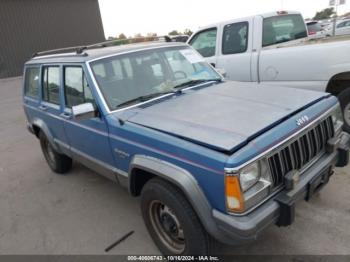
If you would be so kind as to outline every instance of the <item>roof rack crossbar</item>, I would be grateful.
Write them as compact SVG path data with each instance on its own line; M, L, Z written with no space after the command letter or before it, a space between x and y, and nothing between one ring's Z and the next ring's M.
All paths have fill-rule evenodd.
M147 37L139 37L135 38L119 39L106 41L89 45L83 46L79 46L62 48L44 51L34 53L32 56L33 58L36 57L41 56L58 54L68 52L73 52L78 55L84 55L83 53L85 50L92 49L102 48L111 46L115 46L129 44L145 42L150 42L159 41L170 42L172 41L170 37L168 36L151 36Z

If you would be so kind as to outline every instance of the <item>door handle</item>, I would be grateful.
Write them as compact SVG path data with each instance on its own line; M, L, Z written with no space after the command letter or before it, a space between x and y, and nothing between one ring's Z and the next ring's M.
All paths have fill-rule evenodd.
M61 118L62 116L63 118L68 120L71 119L71 114L69 113L64 113L60 114Z
M41 105L40 104L39 109L45 111L47 110L47 106L43 105Z

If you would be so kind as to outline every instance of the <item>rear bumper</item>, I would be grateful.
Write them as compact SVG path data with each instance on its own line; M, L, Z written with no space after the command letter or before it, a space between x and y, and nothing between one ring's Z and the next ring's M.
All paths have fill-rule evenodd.
M342 136L342 142L337 145L337 149L332 153L328 153L321 158L301 176L299 181L295 188L289 191L284 190L276 194L262 205L251 212L243 216L237 216L225 214L214 209L212 214L217 226L219 232L215 237L220 241L227 244L236 245L253 241L258 237L259 233L272 224L276 224L279 226L287 226L293 223L294 219L294 210L297 202L303 199L308 200L315 192L319 190L328 183L329 178L333 173L334 166L338 165L342 158L348 160L341 162L342 166L347 165L349 160L349 154L350 140L349 136Z

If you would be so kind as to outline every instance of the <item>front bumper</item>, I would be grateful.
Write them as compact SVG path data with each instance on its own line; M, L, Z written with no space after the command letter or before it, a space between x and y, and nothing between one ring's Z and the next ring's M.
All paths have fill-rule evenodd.
M333 173L334 166L344 166L348 164L349 158L350 136L341 134L341 142L337 143L336 147L332 153L327 153L322 157L300 177L299 181L292 190L288 191L284 190L278 193L251 212L243 216L237 216L225 214L214 209L212 213L219 232L215 237L220 241L227 244L236 245L250 242L256 239L261 231L273 223L279 226L287 226L293 223L294 219L294 212L295 206L298 201L303 199L307 200L311 198L313 194L319 190L328 183L329 178Z

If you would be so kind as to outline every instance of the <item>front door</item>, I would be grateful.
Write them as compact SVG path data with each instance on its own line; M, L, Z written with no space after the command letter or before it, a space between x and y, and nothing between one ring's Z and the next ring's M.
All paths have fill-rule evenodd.
M99 110L95 102L95 100L85 76L83 68L79 65L68 65L63 67L63 79L64 101L64 126L68 139L70 148L75 158L76 158L84 164L104 175L114 180L116 179L113 172L114 166L114 159L111 150L108 134L108 126L102 114L98 113ZM75 120L72 115L72 107L84 103L92 103L96 109L96 117L84 120Z

